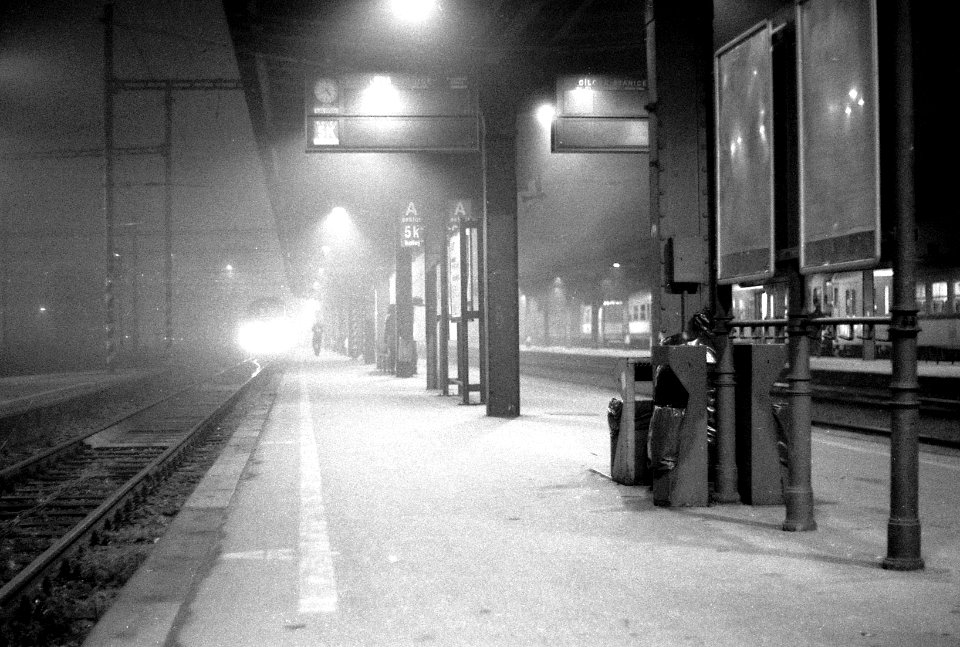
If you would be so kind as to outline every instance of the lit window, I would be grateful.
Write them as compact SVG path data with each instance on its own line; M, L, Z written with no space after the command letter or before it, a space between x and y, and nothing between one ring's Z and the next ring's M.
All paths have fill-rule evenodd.
M931 286L931 311L934 313L944 313L948 294L948 285L946 281L934 282Z
M919 281L916 285L916 297L917 307L920 312L926 312L926 285Z
M960 281L955 281L953 284L953 313L960 313Z

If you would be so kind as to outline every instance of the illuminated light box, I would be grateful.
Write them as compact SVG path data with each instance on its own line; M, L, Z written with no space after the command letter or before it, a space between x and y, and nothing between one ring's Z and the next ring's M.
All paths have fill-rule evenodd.
M644 152L649 150L649 136L646 105L648 101L646 80L641 78L623 77L604 75L559 76L556 83L557 116L552 125L552 151L557 152Z
M307 152L415 152L419 151L476 152L480 146L480 123L477 96L464 77L432 77L385 74L352 74L334 78L321 75L307 77L306 85L305 126Z

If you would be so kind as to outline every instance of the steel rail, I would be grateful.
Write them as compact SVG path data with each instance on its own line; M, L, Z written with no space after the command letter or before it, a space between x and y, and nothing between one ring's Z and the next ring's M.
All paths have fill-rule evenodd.
M81 434L76 437L67 440L44 451L22 460L0 471L0 492L4 489L7 483L11 482L21 474L32 468L39 466L47 460L63 452L93 436L134 417L142 414L167 401L201 385L205 380L201 379L185 387L151 402L130 413L118 417L98 428ZM223 370L206 379L210 380L215 379L249 361L245 360L241 363ZM257 372L261 371L263 367L258 367Z
M219 421L233 407L236 402L264 372L262 366L258 365L256 370L216 408L214 412L192 427L181 439L158 456L133 477L129 479L99 506L0 588L0 608L5 608L41 583L44 576L71 553L83 539L102 528L109 519L110 515L116 513L132 497L155 484L155 476L169 470L181 456L199 437L200 432ZM250 361L245 361L233 367L224 370L207 380L199 382L176 393L178 394L211 381ZM136 413L141 413L157 405L154 403Z

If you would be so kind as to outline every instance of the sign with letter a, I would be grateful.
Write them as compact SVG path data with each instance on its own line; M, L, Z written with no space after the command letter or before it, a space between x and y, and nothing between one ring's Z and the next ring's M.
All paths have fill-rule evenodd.
M419 215L415 203L409 202L404 214L401 218L400 223L400 241L402 247L418 247L422 246L422 219Z

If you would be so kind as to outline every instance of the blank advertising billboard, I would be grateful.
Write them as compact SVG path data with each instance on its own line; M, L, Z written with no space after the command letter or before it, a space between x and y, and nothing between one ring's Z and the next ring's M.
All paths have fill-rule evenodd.
M873 0L808 0L797 5L797 39L800 175L800 271L808 274L827 270L864 269L876 266L880 257L880 220L876 16Z
M725 284L764 280L774 274L774 224L773 107L771 29L769 23L762 23L719 50L715 57L715 81L717 181L717 220L718 282Z

